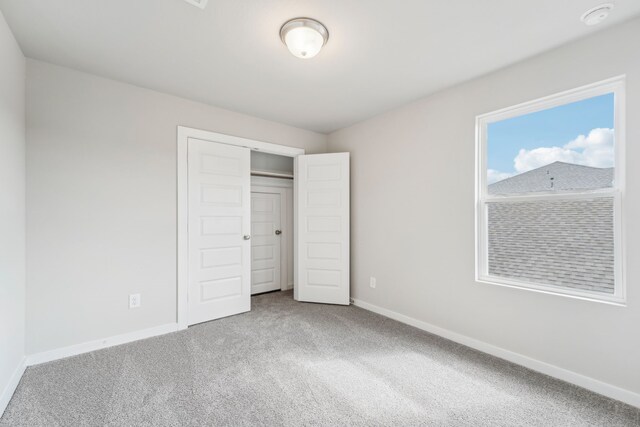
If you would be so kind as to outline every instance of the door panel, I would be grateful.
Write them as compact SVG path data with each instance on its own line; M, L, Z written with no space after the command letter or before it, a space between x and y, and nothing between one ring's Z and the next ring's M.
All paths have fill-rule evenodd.
M281 205L280 194L253 192L251 200L252 244L252 280L251 293L254 294L281 289L281 234L276 234L276 230L281 230Z
M189 138L188 151L189 220L188 225L189 251L189 270L188 321L190 325L244 312L250 311L250 282L251 278L250 241L243 239L250 232L250 149Z
M350 220L349 169L349 153L306 155L298 156L295 161L294 192L298 202L295 209L296 246L294 250L295 258L295 278L294 299L301 301L349 305L350 296L349 239Z

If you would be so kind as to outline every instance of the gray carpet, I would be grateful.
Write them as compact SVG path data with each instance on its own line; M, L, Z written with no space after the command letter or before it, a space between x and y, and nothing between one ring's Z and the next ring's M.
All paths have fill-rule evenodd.
M619 426L640 425L639 410L355 307L345 307L295 303L289 293L274 293L253 297L253 312L195 326L188 330L29 368L0 422L0 426L170 426L278 425L443 426Z

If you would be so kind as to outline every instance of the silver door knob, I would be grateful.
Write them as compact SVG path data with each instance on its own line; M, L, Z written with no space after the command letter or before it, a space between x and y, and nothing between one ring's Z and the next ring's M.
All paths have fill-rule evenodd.
M275 233L277 235L281 235L282 233L282 231L280 230L276 230Z
M249 235L245 235L243 236L244 240L250 240L251 238L251 236Z

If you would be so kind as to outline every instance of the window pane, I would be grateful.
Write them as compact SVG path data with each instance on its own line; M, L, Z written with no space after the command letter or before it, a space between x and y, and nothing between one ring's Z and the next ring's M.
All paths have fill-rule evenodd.
M614 244L613 221L613 196L589 199L528 201L524 202L487 202L488 226L488 275L525 281L531 283L610 294L614 294Z
M487 171L488 195L543 192L564 192L612 187L614 176L614 96L612 93L488 124L487 131Z

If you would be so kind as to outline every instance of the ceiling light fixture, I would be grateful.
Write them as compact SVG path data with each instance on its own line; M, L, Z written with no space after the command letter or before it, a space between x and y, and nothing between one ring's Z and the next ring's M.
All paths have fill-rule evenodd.
M288 21L283 24L280 30L280 37L282 41L293 55L299 58L308 59L316 56L327 42L329 37L328 29L321 22L308 18L296 18Z
M599 24L605 20L609 15L611 11L614 7L614 5L610 3L605 3L592 8L586 11L581 17L581 21L588 26L593 26Z

